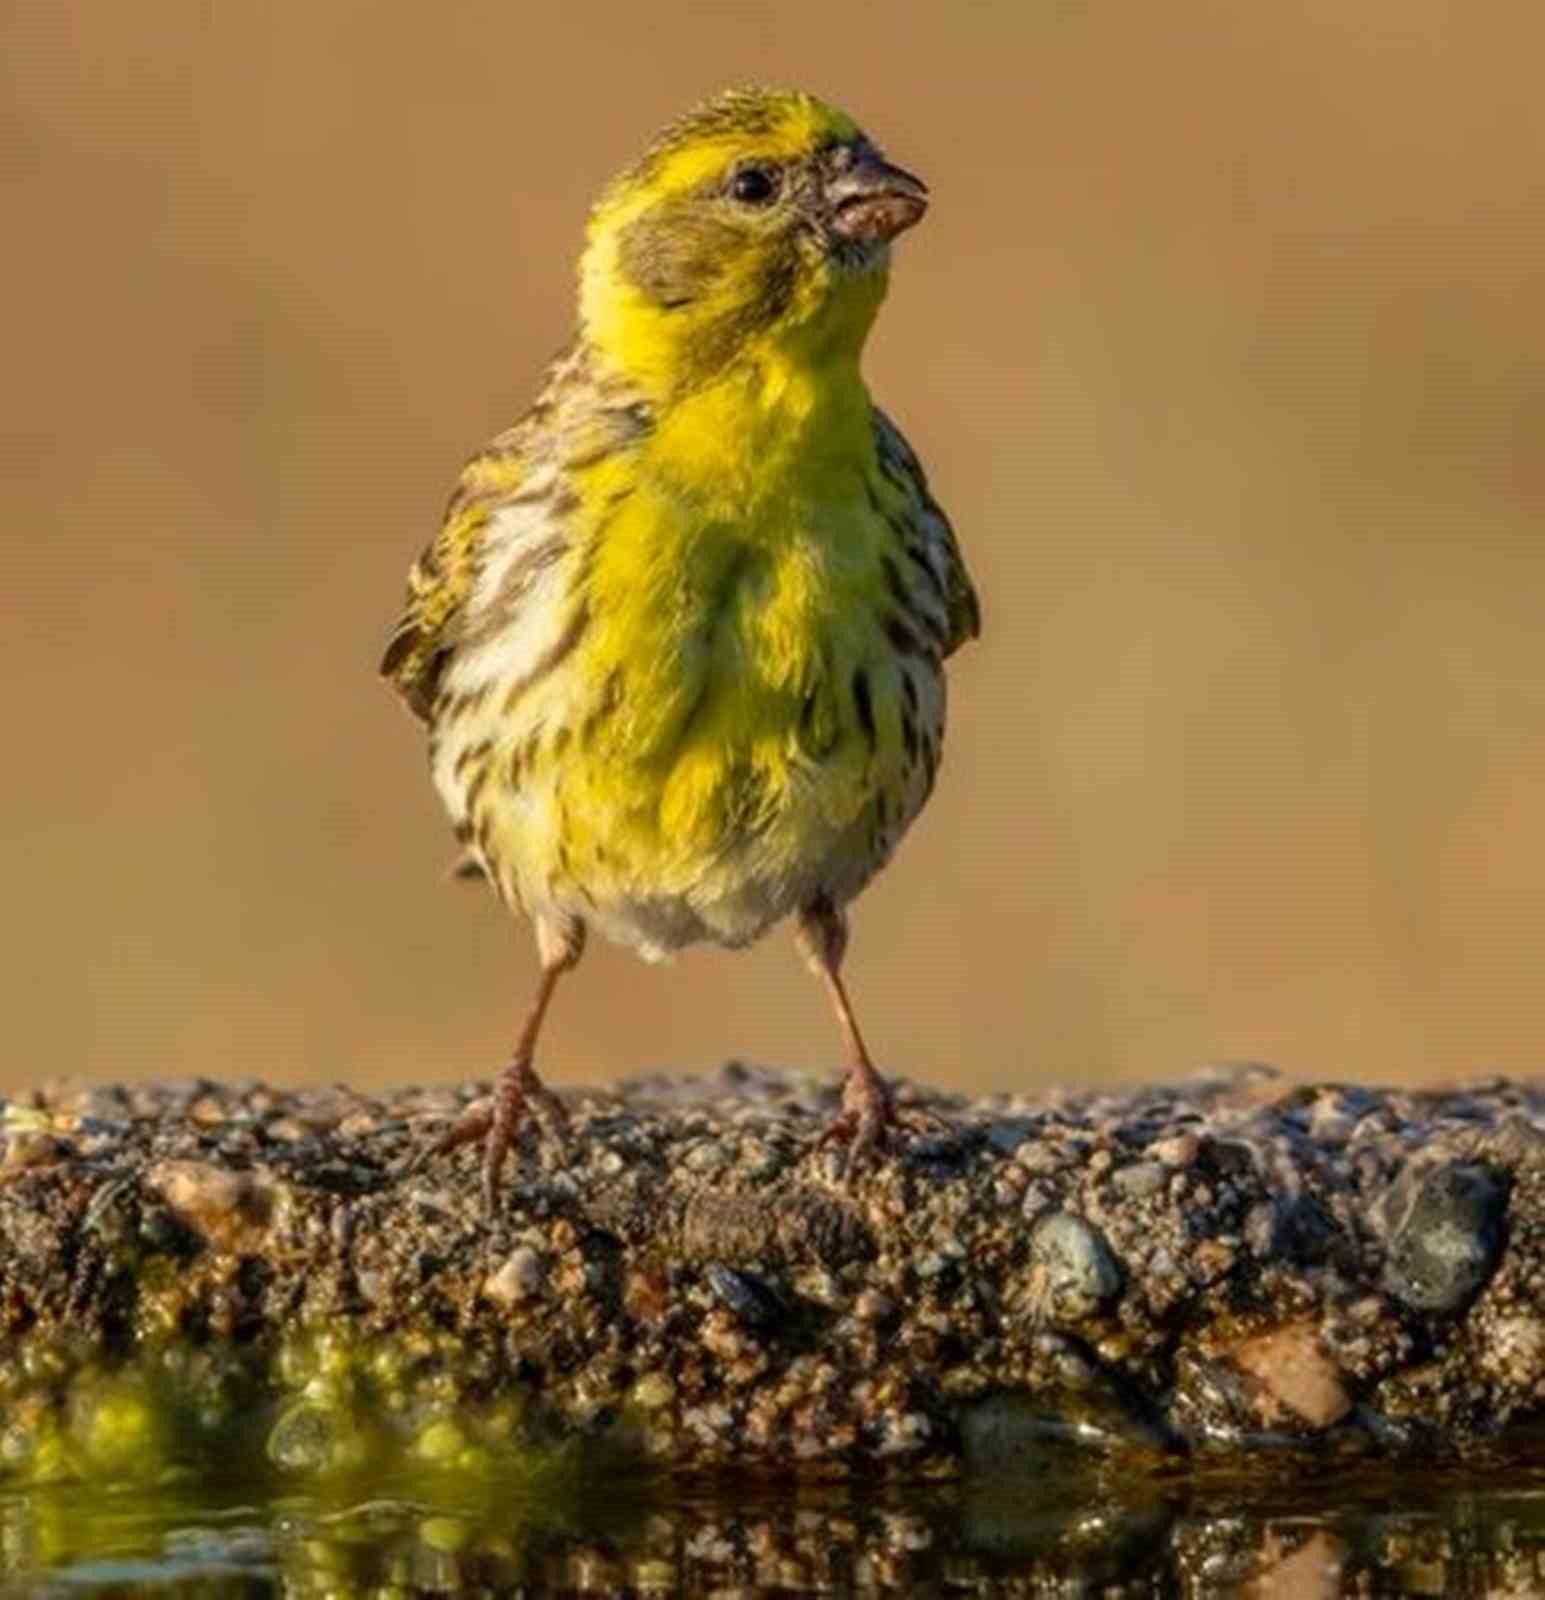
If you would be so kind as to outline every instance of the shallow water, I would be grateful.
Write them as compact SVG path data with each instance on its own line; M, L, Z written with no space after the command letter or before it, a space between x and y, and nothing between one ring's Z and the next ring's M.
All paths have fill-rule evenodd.
M931 1485L662 1484L631 1476L583 1472L562 1496L510 1492L489 1481L381 1481L315 1494L244 1498L233 1485L159 1488L56 1486L0 1495L0 1563L6 1595L397 1596L462 1592L761 1592L1204 1595L1525 1595L1545 1591L1545 1477L1352 1476L1310 1485L1189 1479L1111 1484L1069 1462L1049 1459L987 1482Z

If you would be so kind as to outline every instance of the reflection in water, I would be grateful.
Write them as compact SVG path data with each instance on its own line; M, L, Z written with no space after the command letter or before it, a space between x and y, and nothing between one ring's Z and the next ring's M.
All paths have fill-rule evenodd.
M1505 1489L1471 1479L1360 1480L1292 1486L1192 1480L1113 1485L1060 1462L1041 1461L1039 1470L976 1485L666 1485L588 1478L565 1504L499 1497L496 1488L449 1481L428 1493L424 1481L382 1486L360 1499L283 1496L215 1503L186 1484L174 1493L56 1487L15 1494L0 1503L0 1564L8 1588L47 1595L122 1594L339 1596L537 1590L705 1593L722 1589L1022 1593L1334 1595L1344 1593L1515 1595L1538 1592L1545 1579L1545 1485L1513 1478Z

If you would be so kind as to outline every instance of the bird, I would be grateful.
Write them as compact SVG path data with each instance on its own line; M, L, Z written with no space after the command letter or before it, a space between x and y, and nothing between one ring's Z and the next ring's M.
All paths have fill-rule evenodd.
M379 669L427 728L431 774L470 869L533 927L541 974L510 1058L493 1085L408 1165L481 1141L483 1208L492 1216L509 1148L528 1123L562 1144L569 1118L535 1069L536 1046L556 988L594 933L656 962L696 942L743 948L786 919L836 1013L847 1067L836 1115L817 1142L845 1144L844 1179L890 1144L904 1118L868 1050L842 975L850 903L886 862L934 788L945 718L944 661L980 631L980 605L954 532L912 447L868 393L859 360L886 292L894 239L923 219L930 197L923 180L889 161L848 115L801 89L742 88L721 93L674 120L604 189L590 214L579 266L577 324L526 413L468 461L436 536L410 570L405 605Z

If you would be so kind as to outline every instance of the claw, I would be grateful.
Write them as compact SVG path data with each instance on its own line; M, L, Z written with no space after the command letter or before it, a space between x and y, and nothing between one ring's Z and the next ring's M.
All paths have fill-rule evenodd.
M572 1122L568 1112L561 1100L544 1086L534 1088L526 1086L523 1096L526 1106L535 1112L548 1138L562 1147L566 1147L572 1135Z
M485 1099L473 1103L438 1137L421 1145L397 1166L395 1176L400 1180L410 1177L421 1170L433 1159L486 1136L492 1124L492 1100Z
M556 1096L542 1084L526 1061L517 1058L499 1076L492 1097L476 1102L437 1138L424 1144L400 1165L395 1176L402 1180L420 1171L428 1162L470 1143L482 1142L484 1149L480 1186L484 1216L490 1221L498 1214L498 1180L522 1122L534 1115L546 1137L562 1146L569 1138L571 1125L568 1113Z
M833 1142L848 1143L849 1149L842 1169L841 1180L845 1185L865 1165L869 1157L891 1145L891 1129L908 1122L908 1116L897 1111L891 1089L878 1074L870 1069L852 1071L844 1087L841 1109L819 1136L816 1145L818 1150Z

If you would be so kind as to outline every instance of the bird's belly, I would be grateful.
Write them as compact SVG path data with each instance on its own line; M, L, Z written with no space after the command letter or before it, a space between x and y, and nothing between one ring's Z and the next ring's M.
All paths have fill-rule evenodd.
M571 715L527 706L519 728L470 729L466 743L487 745L486 766L442 752L435 773L453 815L506 899L532 913L577 917L607 937L655 960L693 942L745 945L821 894L843 904L857 894L885 861L931 790L943 724L943 679L937 664L917 658L901 664L878 650L864 671L862 715L852 701L856 671L796 693L749 672L689 688L684 712L670 731L630 713L627 685L594 668L555 694ZM656 680L649 703L670 700Z

